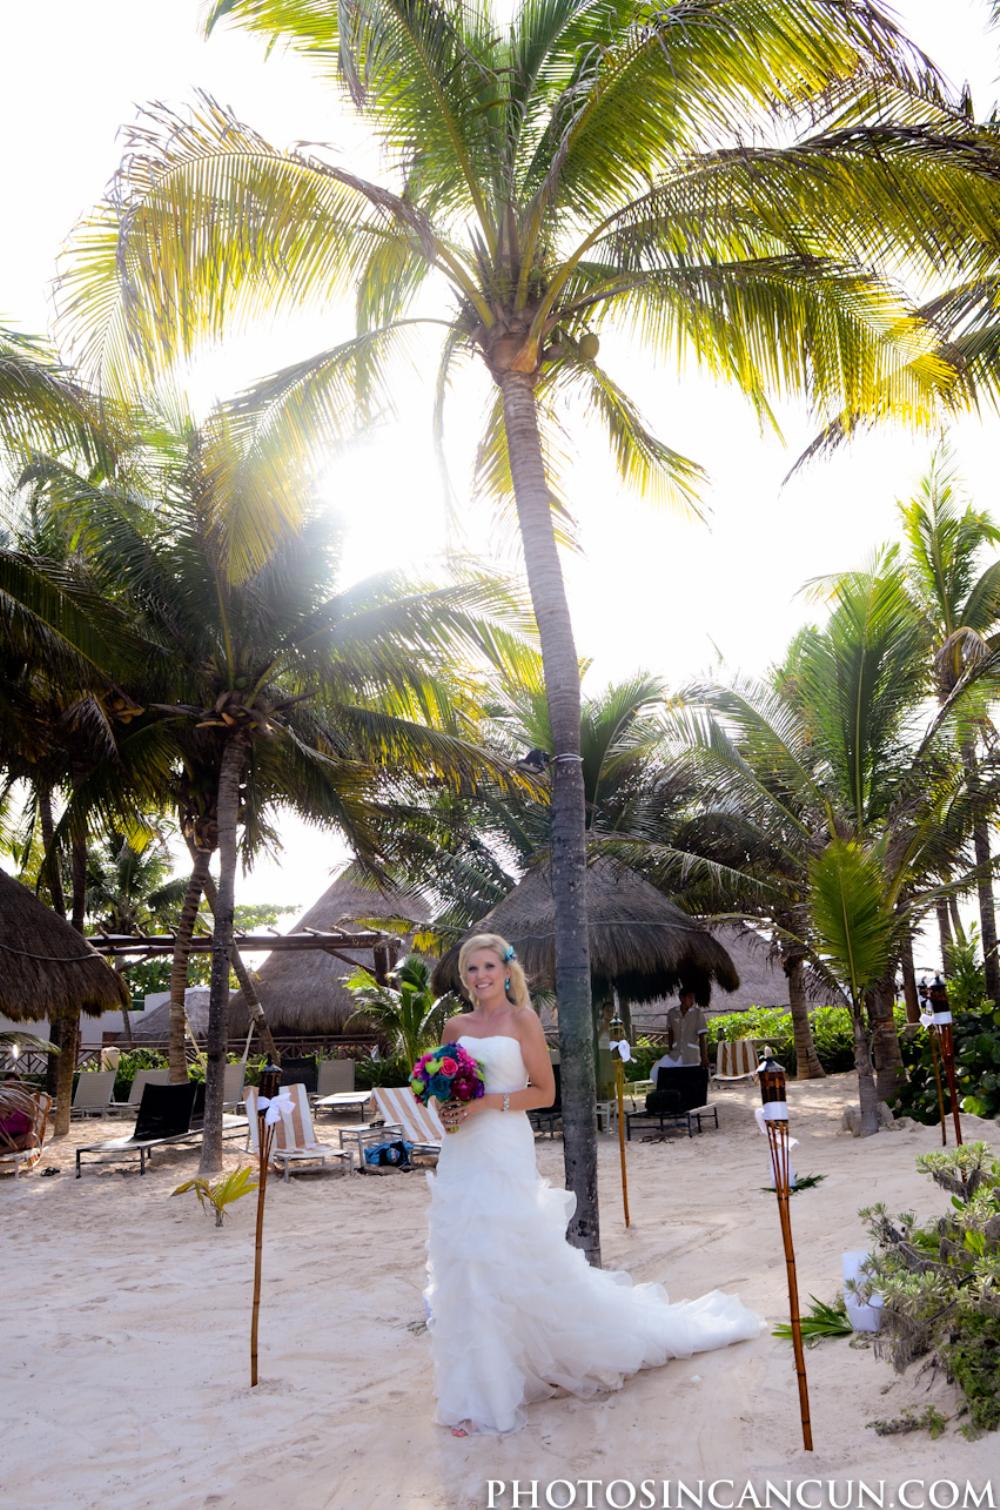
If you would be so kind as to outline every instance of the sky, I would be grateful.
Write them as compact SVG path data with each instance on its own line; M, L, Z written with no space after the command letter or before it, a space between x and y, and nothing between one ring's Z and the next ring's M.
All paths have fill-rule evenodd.
M878 544L894 535L896 502L910 495L929 459L935 439L888 429L857 439L834 456L782 481L816 428L805 408L783 410L784 440L764 434L739 394L689 373L681 378L628 346L609 344L601 359L638 400L651 427L672 446L702 463L710 474L707 523L659 510L622 492L603 448L584 430L565 492L577 519L580 550L564 560L579 653L592 661L588 690L648 669L674 687L713 667L760 674L781 655L792 633L817 612L799 593L809 578L864 563ZM378 172L361 129L304 61L280 52L265 58L264 41L224 28L203 40L198 0L52 0L47 5L4 8L5 77L0 99L0 207L0 321L35 334L53 329L52 282L60 249L77 221L100 196L121 155L120 130L151 100L183 108L198 87L211 93L280 147L304 140L332 143L345 165ZM396 566L431 575L450 541L431 439L425 350L414 344L402 415L329 464L321 493L345 527L343 583ZM351 310L337 307L261 324L202 357L190 379L197 403L229 395L262 375L349 335ZM986 32L986 0L908 0L894 9L905 27L955 83L970 80L979 115L987 114L997 95L1000 35ZM239 884L238 899L307 906L320 894L345 855L337 840L288 820L282 823L283 854L260 862ZM963 419L949 436L976 505L998 512L995 457L1000 419ZM464 546L500 570L517 566L508 533L470 505ZM453 474L461 484L480 393L460 394L446 423Z

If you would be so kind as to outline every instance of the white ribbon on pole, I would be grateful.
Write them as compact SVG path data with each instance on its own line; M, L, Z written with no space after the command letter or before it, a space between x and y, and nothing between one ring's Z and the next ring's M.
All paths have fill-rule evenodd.
M952 1013L948 1010L933 1013L932 1019L934 1026L940 1026L952 1023L953 1020Z
M258 1109L266 1109L265 1126L272 1126L285 1116L289 1117L293 1114L294 1103L289 1091L286 1087L282 1087L274 1098L263 1096L258 1097Z
M624 1039L620 1040L610 1040L609 1047L612 1053L616 1052L621 1060L626 1063L632 1059L632 1054L630 1046L627 1040Z
M926 1029L933 1025L935 1015L930 1009L926 1008L920 1012L919 1022Z
M771 1102L755 1107L754 1114L758 1129L762 1135L767 1136L767 1122L788 1121L787 1102ZM768 1169L772 1185L777 1185L777 1176L773 1158L769 1156ZM789 1189L795 1188L796 1183L796 1175L790 1159L788 1163L788 1173ZM798 1139L789 1136L787 1143L789 1151L798 1145Z

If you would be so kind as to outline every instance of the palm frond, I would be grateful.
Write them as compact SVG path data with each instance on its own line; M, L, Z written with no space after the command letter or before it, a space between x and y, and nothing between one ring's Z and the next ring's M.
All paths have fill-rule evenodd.
M834 839L811 861L809 871L810 909L820 951L848 990L854 1003L859 1005L865 991L886 975L890 960L895 920L887 899L886 879L881 858L876 850L867 849L854 840Z

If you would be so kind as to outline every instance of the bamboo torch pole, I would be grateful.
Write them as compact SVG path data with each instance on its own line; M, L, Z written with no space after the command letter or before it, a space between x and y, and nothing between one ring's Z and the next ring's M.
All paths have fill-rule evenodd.
M278 1095L281 1070L269 1064L262 1070L256 1101L258 1144L258 1193L255 1238L255 1254L250 1347L251 1387L258 1385L258 1333L262 1270L263 1230L267 1176L274 1133L272 1124L267 1123L267 1103Z
M934 1013L928 1002L929 990L925 980L921 980L918 990L921 1004L920 1021L927 1031L930 1045L932 1066L936 1089L942 1144L947 1146L947 1130L937 1033L934 1027Z
M612 1040L611 1045L614 1061L617 1109L617 1121L624 1220L626 1228L630 1228L627 1170L625 1145L624 1086L624 1062L631 1057L630 1047L624 1037L624 1025L617 1011L617 994L616 996L616 1011L610 1025Z
M813 1451L810 1410L799 1307L796 1266L789 1206L790 1192L789 1138L785 1070L775 1061L769 1058L761 1065L759 1073L762 1101L762 1113L769 1146L786 1267L791 1329L799 1398L801 1430L804 1450Z
M930 989L930 1003L934 1014L932 1031L936 1030L940 1041L941 1056L945 1069L949 1092L956 1144L962 1146L963 1140L954 1063L953 1020L949 1005L946 984L938 976Z

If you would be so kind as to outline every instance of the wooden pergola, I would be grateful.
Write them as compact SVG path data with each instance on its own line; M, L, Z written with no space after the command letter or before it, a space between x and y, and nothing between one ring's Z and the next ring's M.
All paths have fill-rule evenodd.
M263 932L233 932L233 949L241 954L250 953L321 950L356 968L356 961L347 951L372 949L375 959L377 976L379 972L380 954L384 959L383 971L389 967L391 951L400 942L391 935L375 931L317 930L308 928L284 934L271 930ZM142 959L172 955L177 945L177 934L112 934L102 932L89 935L87 942L101 955L113 957L131 956ZM193 953L212 952L213 936L206 932L195 932L188 946Z

